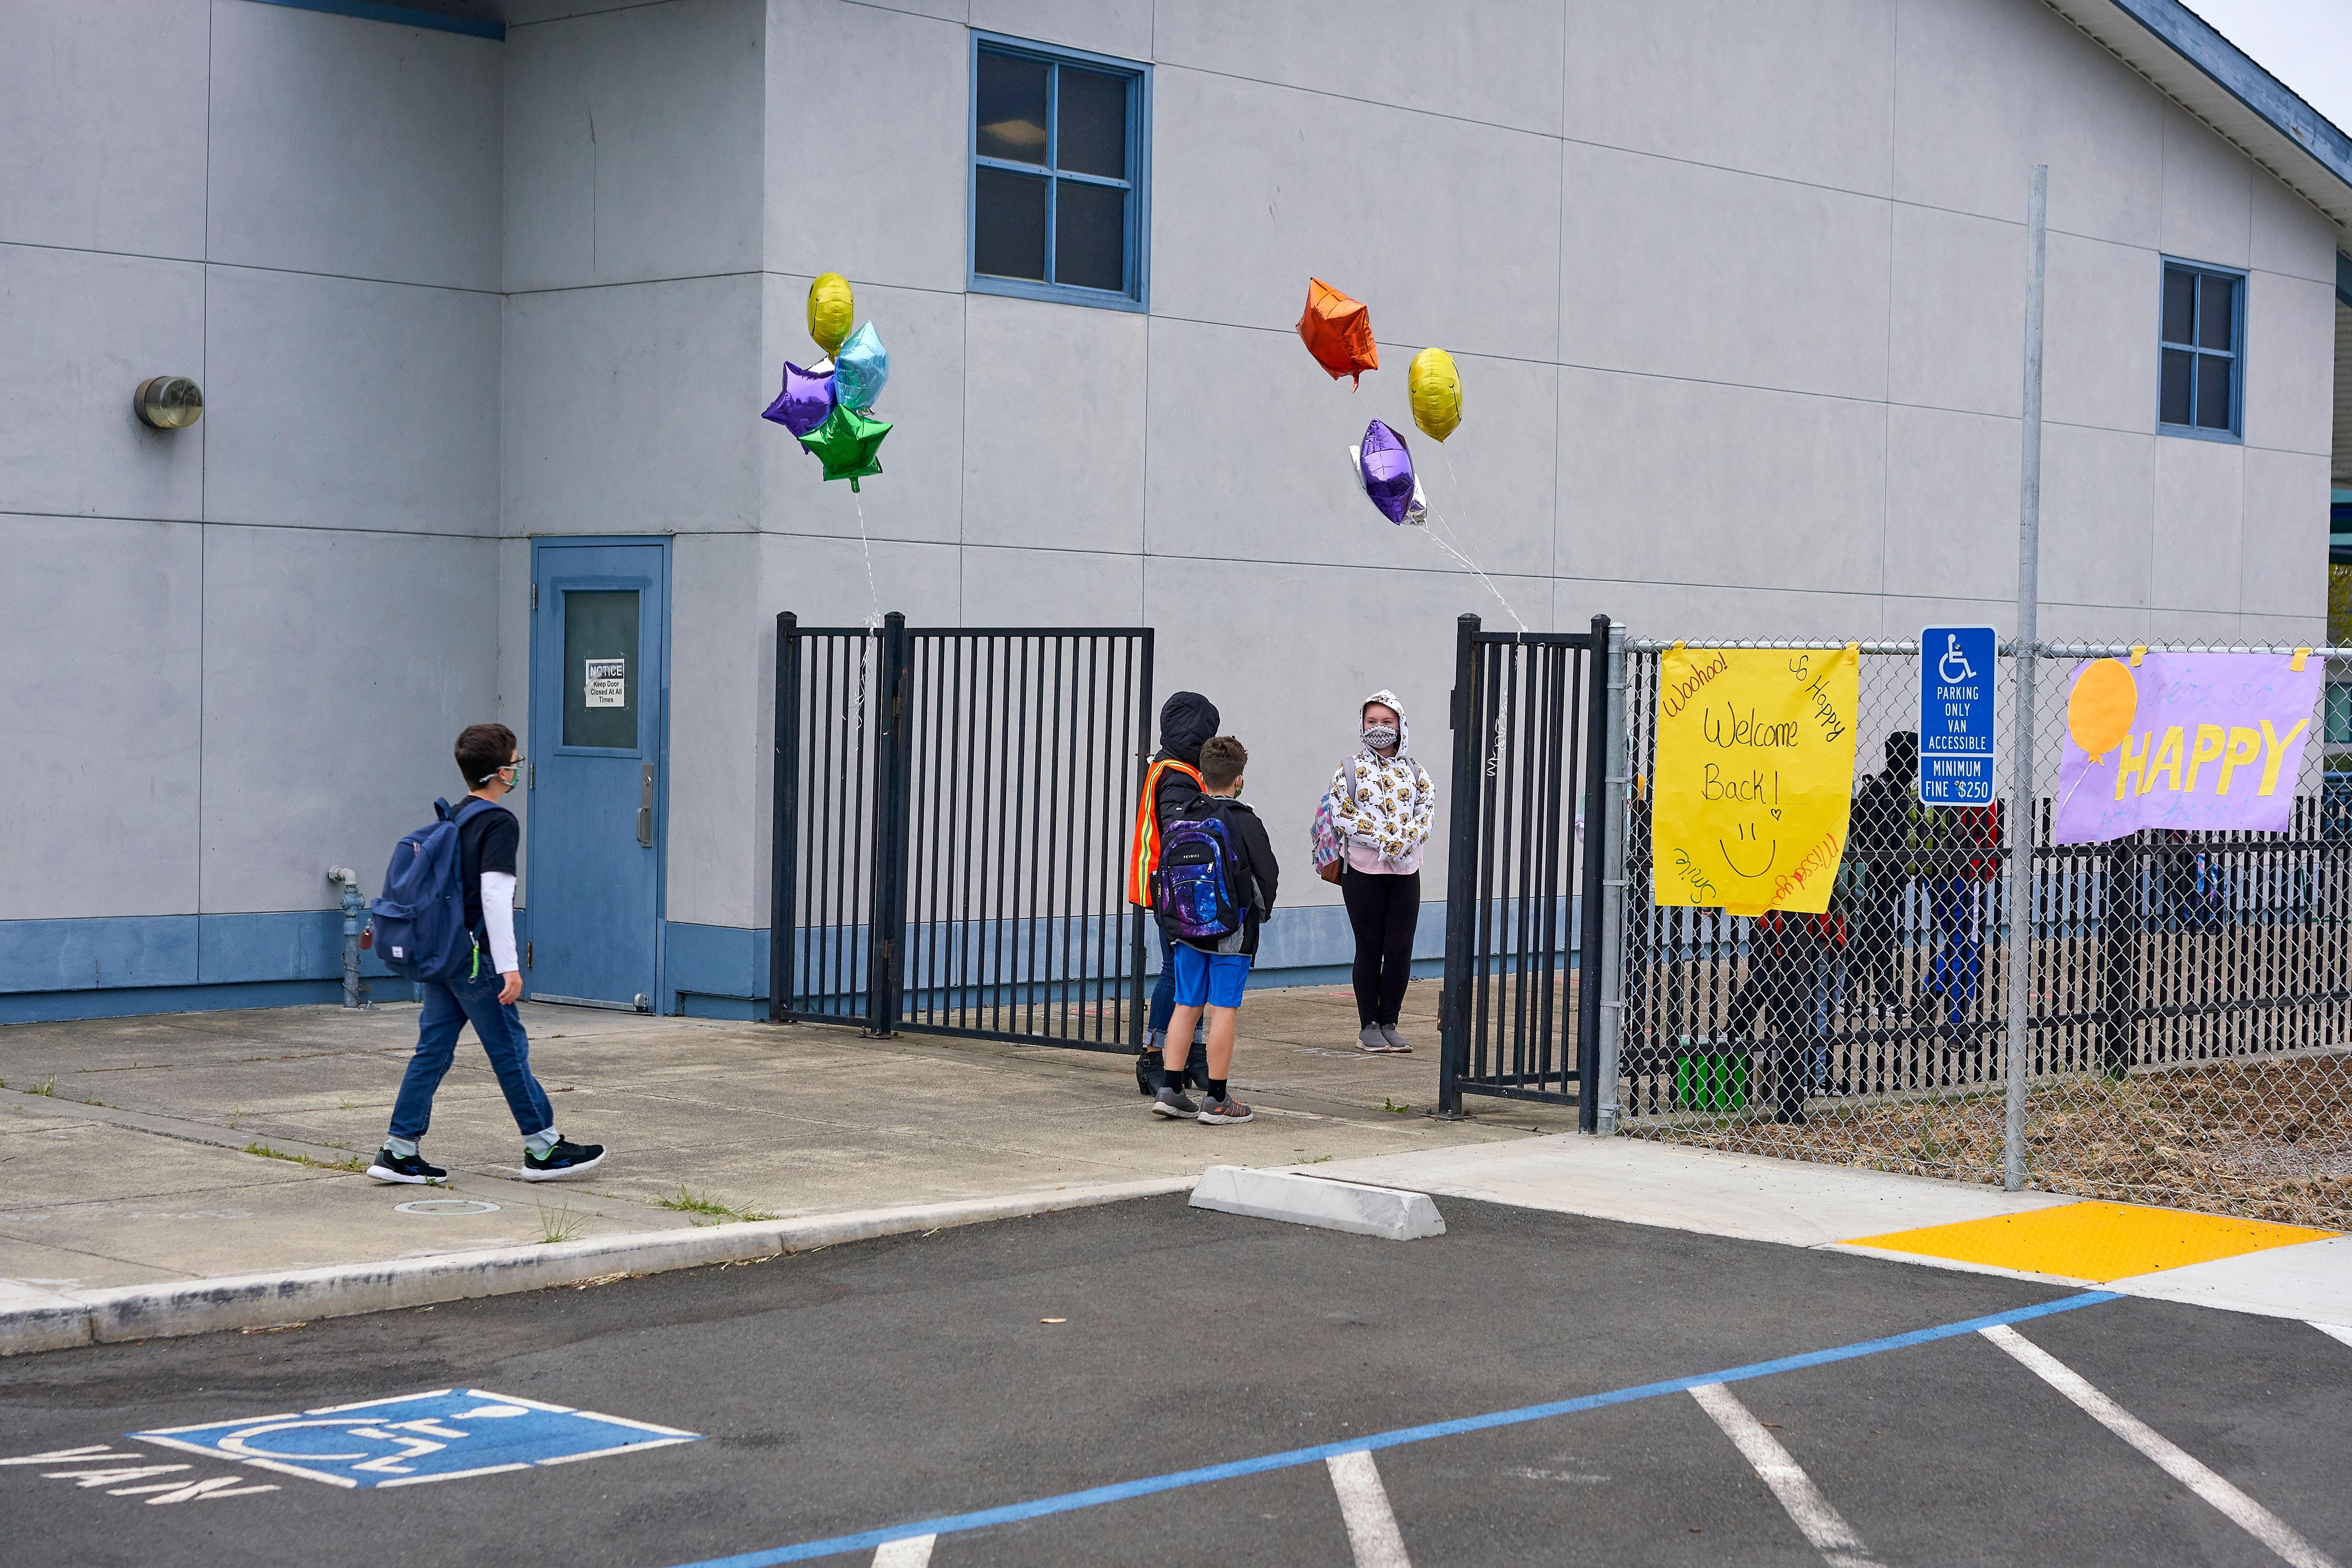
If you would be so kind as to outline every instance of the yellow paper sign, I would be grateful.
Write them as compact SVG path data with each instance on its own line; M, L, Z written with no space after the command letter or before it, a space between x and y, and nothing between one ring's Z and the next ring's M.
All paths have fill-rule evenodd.
M1823 913L1845 848L1856 749L1859 652L1853 646L1836 651L1676 648L1661 658L1652 836L1654 903L1661 906L1721 907L1735 914L1754 915L1769 909Z

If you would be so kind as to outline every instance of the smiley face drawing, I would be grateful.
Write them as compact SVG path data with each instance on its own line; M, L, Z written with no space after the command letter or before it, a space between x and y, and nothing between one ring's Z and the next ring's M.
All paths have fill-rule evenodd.
M1762 842L1761 863L1751 866L1762 830L1759 824L1748 823L1735 825L1736 840L1727 841L1718 837L1717 845L1726 865L1736 877L1750 879L1761 879L1769 874L1779 857L1780 841L1776 836Z

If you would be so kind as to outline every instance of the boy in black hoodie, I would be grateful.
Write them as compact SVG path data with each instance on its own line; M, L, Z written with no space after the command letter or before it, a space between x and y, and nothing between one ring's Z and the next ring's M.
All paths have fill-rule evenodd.
M1200 764L1205 794L1185 811L1188 816L1218 816L1240 860L1233 874L1245 903L1240 928L1208 948L1178 939L1171 950L1175 1005L1169 1026L1161 1080L1151 1109L1156 1114L1214 1124L1247 1122L1255 1113L1228 1093L1228 1078L1244 990L1264 922L1276 904L1279 868L1262 822L1239 801L1248 753L1237 739L1219 735L1201 745ZM1206 1010L1207 1104L1197 1106L1181 1090L1193 1028Z
M1182 689L1169 696L1160 712L1160 750L1152 757L1147 775L1148 798L1139 813L1129 865L1130 900L1149 907L1148 889L1157 862L1157 847L1171 824L1202 795L1199 766L1202 743L1214 736L1221 719L1216 706L1202 694ZM1163 1042L1174 1005L1173 963L1170 939L1163 927L1160 932L1160 971L1149 1003L1146 1043L1136 1065L1139 1093L1154 1093L1163 1064ZM1197 1061L1191 1076L1195 1084L1205 1089L1205 1075Z

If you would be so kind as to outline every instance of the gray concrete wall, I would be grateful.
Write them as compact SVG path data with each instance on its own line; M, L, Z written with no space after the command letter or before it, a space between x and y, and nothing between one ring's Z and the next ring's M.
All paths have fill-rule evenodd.
M1471 6L1060 0L515 0L504 44L229 0L22 1L0 16L1 396L0 494L9 651L38 678L0 698L12 733L39 734L0 805L26 869L0 885L0 921L319 910L328 858L376 865L446 777L447 733L485 712L527 728L530 536L675 534L667 919L743 933L763 922L773 615L855 622L877 606L927 624L1155 624L1160 689L1207 689L1256 753L1251 781L1306 905L1305 823L1370 689L1394 686L1440 773L1453 617L1508 615L1419 531L1391 529L1348 483L1343 451L1375 415L1405 430L1404 363L1434 342L1462 365L1466 422L1445 447L1412 437L1436 508L1530 626L1576 628L1603 611L1649 634L1900 636L1930 618L2011 618L2025 169L2053 164L2043 627L2053 636L2313 638L2322 624L2336 236L2322 217L2034 0L1503 0ZM965 292L971 28L1152 64L1151 310L1138 315ZM807 359L803 300L818 271L844 271L892 351L886 473L854 498L757 415L784 358ZM2164 255L2250 268L2245 443L2155 436L2158 285ZM1311 273L1370 302L1386 364L1356 393L1314 368L1292 331ZM165 369L198 375L212 403L196 429L162 437L130 418L130 385ZM1338 912L1324 904L1285 935L1286 963L1341 952ZM394 618L439 658L395 672L365 631ZM205 126L127 148L124 125Z
M0 622L14 678L0 688L0 726L10 737L0 828L11 849L0 888L0 990L131 987L119 1011L193 996L192 987L281 982L319 973L331 862L358 865L372 892L390 844L458 784L446 751L455 728L492 710L498 699L501 58L496 43L235 0L22 0L0 13L0 394L13 412L0 426ZM155 374L187 374L205 389L206 416L190 430L157 434L131 416L131 388Z
M1453 616L1508 615L1425 538L1379 521L1346 479L1342 452L1375 414L1407 430L1402 369L1415 349L1437 342L1462 365L1466 422L1444 447L1413 438L1438 509L1531 626L1572 629L1602 611L1651 634L1900 636L1932 619L2012 621L2026 169L2053 164L2042 620L2047 635L2311 640L2321 633L2336 235L2325 219L2034 0L1689 0L1484 5L1433 22L1420 6L998 3L893 8L818 0L769 5L763 375L808 353L801 301L815 272L844 271L893 351L885 473L862 496L881 605L923 619L953 570L953 614L966 624L1144 621L1160 627L1160 687L1207 689L1256 753L1251 783L1308 905L1330 892L1305 876L1304 826L1368 689L1391 684L1421 719L1420 746L1442 767ZM963 293L968 26L1153 63L1151 312L1146 317ZM2165 255L2250 268L2244 445L2155 435L2158 285ZM782 608L855 620L867 604L852 502L776 432L761 431L767 560L755 626ZM672 859L673 903L724 923L757 923L761 900L736 847L760 837L761 780L697 804L737 823ZM1310 273L1370 301L1387 365L1355 395L1312 366L1292 331ZM794 139L853 60L864 137L855 168ZM766 694L745 690L704 733L736 757L764 757ZM1317 43L1328 26L1410 47L1332 50Z

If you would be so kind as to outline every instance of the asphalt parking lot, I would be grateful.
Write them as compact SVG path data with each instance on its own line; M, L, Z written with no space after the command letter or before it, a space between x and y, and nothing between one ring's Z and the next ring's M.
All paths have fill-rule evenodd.
M2248 1563L2342 1561L2351 1535L2352 1348L2307 1325L1996 1277L1446 1199L1447 1236L1402 1244L1194 1210L1166 1197L709 1269L247 1333L54 1352L0 1362L0 1500L13 1564L572 1562L643 1568L799 1561L906 1564L1725 1563ZM2169 1468L2057 1385L2070 1375L2184 1461Z

